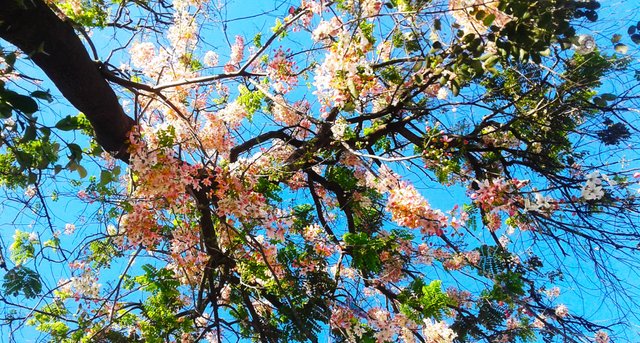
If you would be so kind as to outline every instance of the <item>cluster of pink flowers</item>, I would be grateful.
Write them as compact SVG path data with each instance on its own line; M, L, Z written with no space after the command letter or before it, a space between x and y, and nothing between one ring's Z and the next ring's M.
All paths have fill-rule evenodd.
M489 229L496 231L501 226L501 222L499 212L503 211L512 216L518 213L518 209L522 201L522 196L517 192L529 182L516 179L507 180L503 178L498 179L486 180L478 182L478 189L471 193L471 198L479 207L485 211L487 215L485 219L488 223Z
M133 66L138 68L142 68L146 67L148 63L154 59L155 55L155 48L153 43L147 42L134 42L131 47L129 51L131 58L131 62Z
M383 251L380 255L380 259L382 263L383 269L379 276L379 279L384 282L399 282L404 275L402 269L404 265L403 261L399 255L392 254L387 251Z
M336 329L341 329L349 333L357 320L355 316L352 311L347 307L336 305L332 310L330 321L330 327Z
M379 0L365 0L360 3L360 6L362 11L362 15L366 17L372 17L378 15L382 7L383 2Z
M204 114L203 122L199 131L199 135L202 149L209 153L217 153L225 157L227 157L230 150L234 144L233 138L225 122L220 115L209 113ZM228 113L227 115L231 117L232 115Z
M609 335L606 332L602 331L598 331L595 335L595 343L609 343L610 341Z
M235 41L231 48L231 52L229 61L224 65L224 71L228 73L234 72L239 65L239 63L243 60L244 54L244 38L239 35L235 37Z
M123 242L126 247L132 247L140 244L151 249L157 246L163 238L160 234L160 229L156 212L152 205L139 202L133 205L132 210L127 214L123 215L120 224L126 234L127 242Z
M172 237L170 244L171 257L173 261L166 268L173 271L176 278L183 284L194 285L201 281L201 276L209 256L199 249L200 240L199 229L196 225L190 225L186 223L182 223L172 231Z
M216 168L216 182L218 185L215 190L215 195L218 200L216 212L219 216L232 216L241 221L256 222L261 223L269 217L269 207L264 196L253 190L256 180L250 176L250 171L245 169L239 163L229 168Z
M316 88L315 94L322 105L342 107L349 103L355 103L366 100L370 96L377 96L383 92L383 88L377 80L368 60L364 57L372 48L372 44L359 29L354 33L341 28L336 37L337 42L332 45L323 62L315 69L314 84Z
M443 235L443 228L447 226L448 222L448 218L439 210L433 210L427 200L419 194L417 190L411 185L405 182L401 182L399 187L390 190L386 209L392 214L392 220L399 225L414 229L420 229L421 233L427 235Z
M327 21L322 21L317 25L315 29L312 33L312 39L317 42L324 42L331 43L331 38L337 36L341 29L342 23L338 17L334 17Z
M476 250L466 252L453 254L450 258L443 261L443 266L449 270L458 270L463 268L468 265L474 266L477 265L480 259L480 253Z
M92 270L91 266L87 263L83 261L74 261L69 264L70 268L78 271L79 275L73 276L67 280L60 280L59 283L62 286L59 290L59 294L64 294L73 296L77 302L79 299L92 300L97 300L99 297L101 284L98 283L98 278Z
M304 228L302 235L306 241L313 245L315 252L320 256L325 258L330 256L339 249L337 246L331 242L323 228L316 224L310 225Z
M455 301L458 306L464 308L468 308L472 307L472 296L470 292L465 290L460 290L454 287L449 287L446 291L447 296L451 299Z
M569 315L569 311L567 306L563 304L559 304L561 305L556 306L555 311L556 316L557 316L560 318L564 318L568 316Z
M471 194L471 198L484 210L488 212L495 210L502 210L507 212L512 215L517 211L517 204L520 198L517 191L526 185L529 181L523 181L515 179L507 180L503 178L487 180L478 183L478 189Z
M272 81L271 85L276 92L281 93L285 93L291 90L297 83L297 77L295 74L295 64L288 55L291 51L285 51L281 49L277 49L269 61L266 70L268 76Z
M375 335L377 342L384 342L393 341L393 338L397 335L400 330L398 330L398 321L406 323L407 319L401 314L397 314L392 318L390 312L380 307L374 307L367 312L368 321L377 329Z
M203 61L205 65L209 67L213 67L217 66L219 62L219 58L218 54L213 51L207 51L204 56Z

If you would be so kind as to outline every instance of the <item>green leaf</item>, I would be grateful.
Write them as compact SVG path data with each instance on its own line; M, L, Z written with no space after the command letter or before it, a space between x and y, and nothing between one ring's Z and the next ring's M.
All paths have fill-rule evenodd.
M593 100L593 102L596 106L601 107L606 107L607 105L607 101L600 97L594 97Z
M35 91L30 94L31 96L31 97L40 99L45 100L52 103L53 99L49 91Z
M4 277L3 288L5 289L5 293L11 295L16 296L22 292L26 298L34 298L39 295L42 290L42 285L40 279L39 274L29 268L22 266L17 266L6 273Z
M73 143L69 143L67 146L71 153L68 157L69 157L70 160L75 161L80 161L82 158L82 148L77 144Z
M100 180L99 185L103 186L107 184L112 181L113 181L113 176L111 172L106 170L102 170L100 176Z
M14 109L24 113L29 114L35 113L38 109L38 106L35 100L28 96L22 95L12 91L6 91L2 94L2 100L10 104Z
M16 230L14 236L13 235L14 241L9 248L10 252L10 257L13 262L17 265L22 265L30 259L34 257L35 249L33 244L29 238L30 234L27 232Z
M493 13L490 14L483 18L483 25L488 27L489 26L495 21L496 17Z
M64 131L68 131L75 130L81 127L79 125L78 117L66 116L66 117L57 122L55 126L58 129Z
M605 93L600 95L601 98L606 101L613 101L617 99L617 96L613 94L609 93Z
M257 33L253 38L253 42L255 47L257 48L261 48L263 46L261 41L262 37L262 33Z
M76 166L76 171L77 171L80 177L81 178L85 178L87 175L87 171L83 166L79 165Z

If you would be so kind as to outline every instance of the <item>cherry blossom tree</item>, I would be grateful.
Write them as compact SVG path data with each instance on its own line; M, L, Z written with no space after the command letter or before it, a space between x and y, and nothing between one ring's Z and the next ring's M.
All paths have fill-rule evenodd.
M220 0L129 1L63 0L5 0L0 7L0 37L4 40L0 62L0 184L3 190L3 288L0 299L4 326L13 341L39 330L43 342L288 342L292 341L381 342L611 342L637 320L638 218L638 111L634 48L640 41L640 23L612 28L600 26L598 1L529 0L280 0L248 6Z

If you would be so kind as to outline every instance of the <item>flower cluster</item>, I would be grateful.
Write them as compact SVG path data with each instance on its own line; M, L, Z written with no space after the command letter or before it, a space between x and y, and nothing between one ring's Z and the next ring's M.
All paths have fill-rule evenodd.
M437 322L430 320L425 320L424 323L425 325L422 331L422 333L427 343L452 343L457 336L452 329L450 329L446 323L442 321Z
M95 300L99 299L101 284L98 283L98 278L92 270L91 266L84 262L77 261L70 263L70 267L79 271L79 275L73 276L67 280L60 280L61 287L59 290L59 294L64 294L73 296L77 300L83 299L88 300Z
M538 192L534 192L534 199L524 198L524 210L530 212L538 212L546 215L550 215L553 211L558 209L558 202L550 196L544 196Z
M295 74L295 67L294 63L288 55L291 51L285 51L278 48L268 62L266 71L269 78L273 81L271 85L277 93L285 93L291 90L298 80Z
M485 180L481 182L475 181L478 189L471 193L470 197L479 207L487 213L487 219L490 230L497 230L501 225L499 214L501 210L512 216L518 212L519 205L522 201L522 197L517 192L529 182L516 179L507 180L503 178L490 180Z
M439 210L433 210L427 200L419 194L417 190L411 185L405 182L401 182L399 187L390 190L386 208L391 214L394 221L399 225L414 229L420 229L422 234L433 235L442 235L443 229L447 225L448 221L447 217Z
M229 61L225 64L224 68L225 72L230 73L236 70L237 67L242 60L244 56L244 38L239 35L235 37L235 41L231 48L231 52Z
M586 180L584 185L582 186L581 193L582 198L586 200L598 200L602 198L605 194L602 185L602 176L599 171L596 170L586 176Z
M355 33L351 33L342 26L337 35L337 42L332 45L323 62L315 69L314 84L316 88L315 94L322 105L342 107L348 104L353 104L369 96L374 96L381 93L381 86L378 82L369 62L364 55L372 49L372 44L359 28ZM323 35L317 32L317 38Z

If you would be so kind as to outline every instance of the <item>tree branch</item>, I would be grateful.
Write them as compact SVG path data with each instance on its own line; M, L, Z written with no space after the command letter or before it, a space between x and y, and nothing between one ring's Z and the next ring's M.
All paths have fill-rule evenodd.
M92 60L70 22L57 16L43 0L31 0L27 1L10 0L1 2L0 11L0 38L4 39L25 52L47 75L69 102L80 111L84 113L93 126L97 141L104 149L123 161L128 162L127 141L128 133L135 124L134 120L125 114L113 90L102 76L96 63Z

